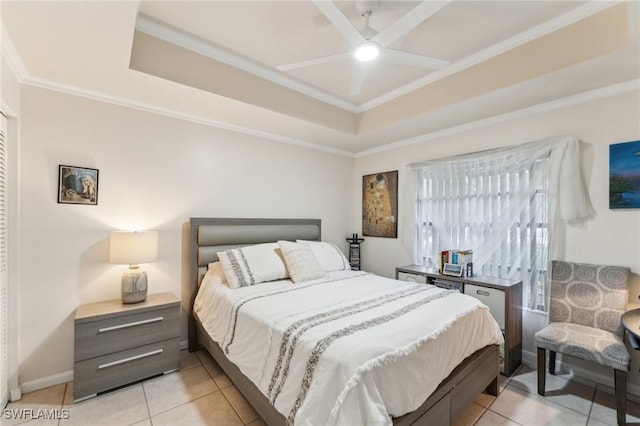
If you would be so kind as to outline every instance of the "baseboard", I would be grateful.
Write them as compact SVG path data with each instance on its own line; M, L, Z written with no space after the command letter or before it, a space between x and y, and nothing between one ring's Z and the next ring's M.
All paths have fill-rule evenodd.
M21 393L27 393L42 389L64 383L68 382L73 380L73 370L68 371L26 382L21 385Z
M188 340L184 340L180 342L180 350L184 350L188 349Z
M21 399L22 397L22 393L20 388L18 386L17 388L10 390L9 399L9 401L17 401Z
M559 359L562 355L558 353L556 361L556 371L562 374L569 374L572 378L574 375L578 382L582 378L614 389L613 372L605 367L601 367L597 369L587 369L567 362L563 362ZM636 402L640 403L640 385L627 381L627 398ZM534 369L537 369L537 354L523 349L522 354L522 363ZM605 370L610 372L600 371L597 370Z

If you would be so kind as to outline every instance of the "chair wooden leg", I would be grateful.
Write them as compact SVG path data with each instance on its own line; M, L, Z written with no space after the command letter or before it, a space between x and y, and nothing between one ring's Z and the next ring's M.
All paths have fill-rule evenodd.
M548 366L549 372L551 375L555 375L556 357L556 352L550 350L549 353L549 364Z
M545 382L546 376L545 378L546 373L545 368L545 358L546 356L545 349L538 347L537 350L537 360L538 390L538 394L544 397L545 393Z
M620 426L626 425L626 372L618 369L614 369L614 380L615 392L617 415L617 424Z

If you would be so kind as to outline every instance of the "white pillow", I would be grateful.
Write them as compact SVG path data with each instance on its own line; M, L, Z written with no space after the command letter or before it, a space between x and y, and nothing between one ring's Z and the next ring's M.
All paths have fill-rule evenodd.
M217 253L219 259L230 288L237 288L256 284L264 282L288 278L286 266L281 256L279 245L275 242L256 245L227 250Z
M318 261L327 272L342 270L350 270L351 267L348 261L340 249L336 246L330 243L325 242L311 241L297 240L297 242L307 244L311 249Z
M218 278L222 284L228 285L226 277L224 273L224 271L220 262L216 261L217 262L210 263L208 264L208 268L206 274L206 276L212 276Z
M288 269L289 274L293 282L297 283L310 280L322 278L326 275L325 271L316 259L309 245L296 243L288 241L278 241L284 259Z

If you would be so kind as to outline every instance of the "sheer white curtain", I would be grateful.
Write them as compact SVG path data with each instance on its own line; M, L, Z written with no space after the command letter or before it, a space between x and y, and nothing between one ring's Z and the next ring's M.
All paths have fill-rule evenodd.
M402 222L404 226L401 233L403 244L410 250L415 264L438 267L438 252L447 249L472 249L475 274L523 280L523 306L530 309L547 310L547 273L550 257L551 238L557 217L569 223L582 222L594 214L582 179L578 140L567 137L546 140L410 165L408 169L409 176L405 180L404 205L414 204Z

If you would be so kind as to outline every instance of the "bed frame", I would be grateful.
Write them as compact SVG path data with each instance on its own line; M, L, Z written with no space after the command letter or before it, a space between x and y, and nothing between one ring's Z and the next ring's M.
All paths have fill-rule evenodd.
M321 241L321 221L317 219L284 219L190 218L190 253L189 304L187 308L189 333L189 350L194 351L201 347L206 348L237 388L268 425L285 425L285 417L276 410L262 393L225 355L216 342L212 340L192 313L192 309L198 287L209 263L217 260L217 252L236 247L282 240L293 240L300 239ZM498 381L499 365L498 346L490 345L477 351L460 363L421 406L414 411L393 419L393 424L398 426L415 425L450 425L482 391L497 396L499 391Z

